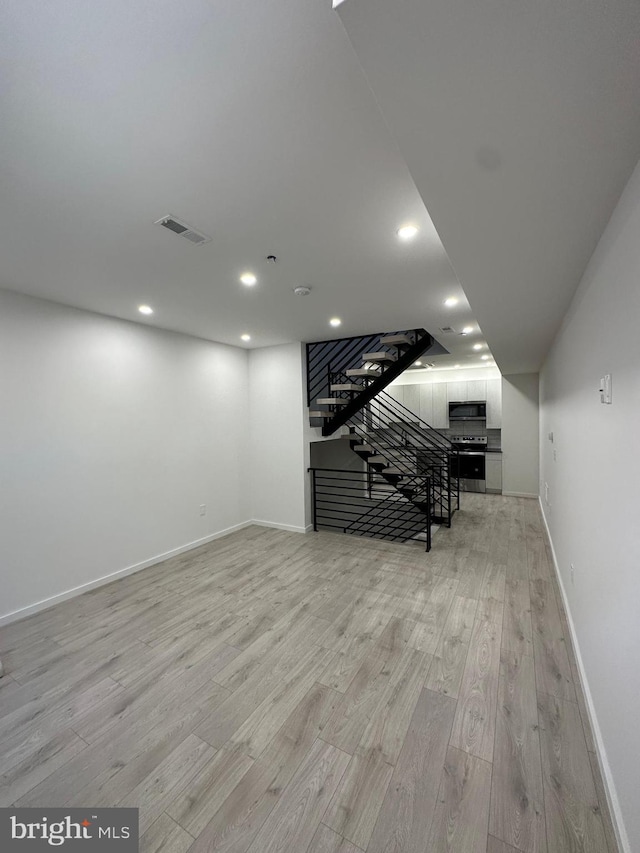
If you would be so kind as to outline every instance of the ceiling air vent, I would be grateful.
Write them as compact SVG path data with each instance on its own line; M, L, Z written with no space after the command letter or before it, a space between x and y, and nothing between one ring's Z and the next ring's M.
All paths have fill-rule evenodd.
M443 333L454 333L455 330L452 327L448 326L446 327L441 327L440 330Z
M167 215L156 221L154 224L159 225L173 232L179 236L184 238L195 245L199 245L209 242L212 238L196 230L186 223L171 215Z

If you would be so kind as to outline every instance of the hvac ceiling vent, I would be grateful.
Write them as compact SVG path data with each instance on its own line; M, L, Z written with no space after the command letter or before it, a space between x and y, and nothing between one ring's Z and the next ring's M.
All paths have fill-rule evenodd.
M447 327L441 327L440 330L443 333L454 333L455 330L451 327L449 326L445 326Z
M171 215L167 215L156 221L154 224L159 225L173 232L179 236L184 238L194 245L201 245L205 243L210 242L212 238L196 230L186 223Z

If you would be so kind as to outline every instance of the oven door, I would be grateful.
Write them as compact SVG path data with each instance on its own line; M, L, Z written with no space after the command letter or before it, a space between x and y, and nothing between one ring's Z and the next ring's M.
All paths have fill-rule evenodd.
M485 462L485 454L482 452L470 451L461 451L456 455L452 455L450 459L450 467L451 477L459 477L461 491L480 492L484 493L486 489Z

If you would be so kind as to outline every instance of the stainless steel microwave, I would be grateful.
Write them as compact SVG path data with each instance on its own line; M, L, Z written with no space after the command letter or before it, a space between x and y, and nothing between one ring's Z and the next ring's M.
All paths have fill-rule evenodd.
M481 401L479 402L455 402L449 403L449 421L486 421L486 402Z

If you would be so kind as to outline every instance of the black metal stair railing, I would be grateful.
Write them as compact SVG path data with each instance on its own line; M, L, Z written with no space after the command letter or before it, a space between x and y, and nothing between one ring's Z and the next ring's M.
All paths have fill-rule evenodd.
M374 470L374 478L371 484L371 492L379 494L396 491L406 496L419 509L424 509L424 498L417 487L421 477L426 474L430 476L432 486L431 503L432 521L450 526L454 512L459 508L459 489L457 480L452 478L449 462L451 454L457 455L457 451L429 450L422 451L413 444L392 444L386 439L382 441L369 432L359 427L350 425L352 446L363 445L371 447L373 451L356 451ZM385 463L369 462L370 458L382 457Z
M343 533L400 542L424 541L426 551L431 550L431 526L429 509L421 510L400 494L380 499L372 498L369 487L369 475L367 471L309 468L312 478L313 516L314 530L335 530ZM420 478L427 508L431 499L431 484L429 476L424 475Z
M423 509L419 493L412 478L429 474L431 481L430 507L433 521L450 526L453 514L459 507L459 481L451 475L451 458L458 455L448 438L421 420L413 413L384 392L379 392L369 405L352 416L347 422L350 432L349 438L352 447L369 466L379 473L384 489L384 481L394 488L412 501L418 508ZM453 470L458 470L454 463Z
M404 438L406 444L416 449L416 467L419 472L431 472L433 487L433 503L434 519L450 527L453 513L460 508L460 491L458 475L452 477L451 470L458 471L458 453L447 436L423 421L414 413L385 392L380 392L372 402L373 418L379 436L401 434ZM454 456L453 466L450 462Z

